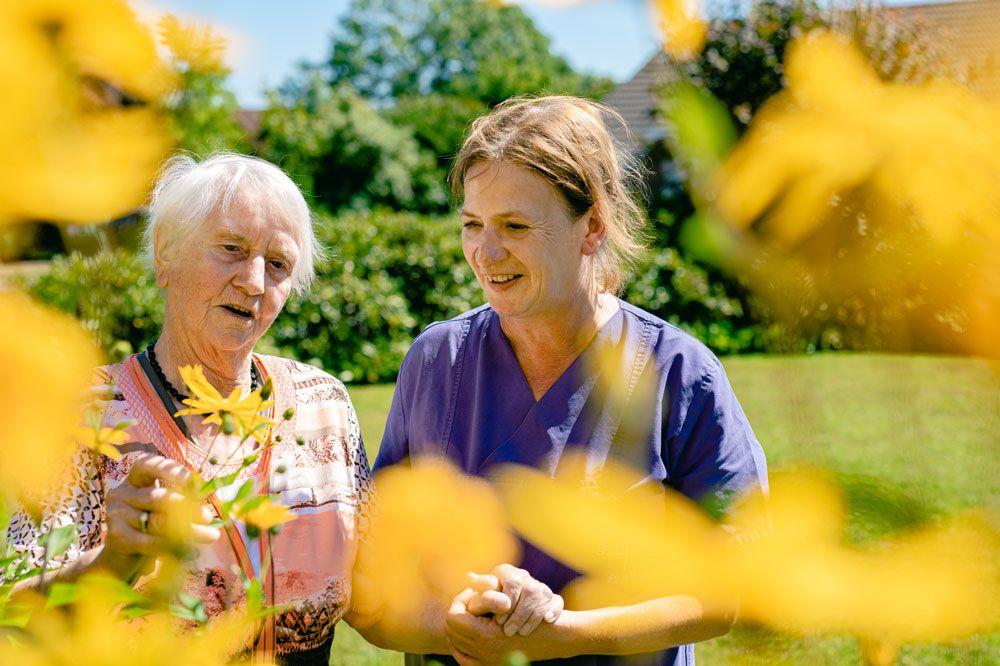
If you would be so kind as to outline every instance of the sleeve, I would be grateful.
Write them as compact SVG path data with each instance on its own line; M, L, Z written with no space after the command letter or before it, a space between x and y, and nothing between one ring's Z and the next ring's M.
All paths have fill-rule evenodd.
M374 467L375 473L384 468L399 463L409 457L409 444L404 403L407 395L405 388L408 381L408 373L411 365L407 362L414 352L412 347L401 365L399 376L396 383L379 450Z
M754 487L767 492L767 474L764 453L736 397L720 363L713 358L702 377L692 389L684 420L677 435L665 440L664 462L667 468L669 485L685 495L701 502L712 514L719 515L725 510L734 496Z
M58 561L49 563L49 567L56 568L77 559L83 554L103 543L105 518L104 501L106 486L99 464L98 454L83 448L77 450L68 472L68 479L51 491L43 501L41 517L38 523L22 509L12 514L7 533L7 540L16 552L25 553L33 567L42 566L45 548L38 543L40 537L51 529L76 523L78 530L78 539Z
M354 444L353 449L353 467L355 502L358 518L358 533L359 539L364 539L370 531L370 525L376 501L371 471L358 419L353 404L349 401L349 413L351 436Z

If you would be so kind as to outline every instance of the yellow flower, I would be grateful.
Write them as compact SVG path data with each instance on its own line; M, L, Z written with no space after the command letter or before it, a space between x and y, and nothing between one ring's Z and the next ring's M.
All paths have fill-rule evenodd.
M503 508L492 489L483 480L467 477L444 461L420 460L411 465L398 465L381 472L376 480L378 506L371 527L371 536L360 544L358 569L366 580L377 581L378 585L359 590L357 602L364 608L382 608L389 614L387 622L406 626L430 598L450 601L457 592L467 586L469 572L487 573L500 563L517 561L518 545L508 527ZM381 598L387 589L392 591L389 599Z
M236 510L236 516L261 531L266 531L295 519L295 515L291 513L287 506L273 502L270 498L266 498L247 511Z
M175 74L159 59L151 33L121 0L33 0L0 3L0 95L4 102L0 107L0 222L36 219L81 223L105 222L135 210L143 202L153 175L172 146L168 125L157 111L144 105L120 106L119 93L143 102L154 103L176 85Z
M183 655L182 662L194 666L222 666L235 662L239 653L250 647L256 624L245 612L229 611L215 618L204 627L192 629L176 618L160 611L147 615L138 621L124 621L117 612L124 601L134 601L135 592L123 588L121 581L99 574L89 574L77 583L75 612L67 613L63 607L45 607L45 601L36 595L30 600L35 609L24 631L24 640L0 640L0 663L33 666L120 664L129 663L153 666L171 666L178 663L178 655Z
M99 356L90 338L76 321L65 315L38 305L22 294L10 292L0 294L0 364L5 370L5 380L0 383L0 486L0 492L19 497L30 506L70 460L74 452L74 437L94 367L98 365Z
M116 460L120 459L121 454L116 446L126 443L129 439L128 433L120 428L114 428L86 426L82 426L77 429L76 440L79 445Z
M200 366L182 366L179 371L185 384L192 393L192 397L182 401L190 408L178 411L176 415L187 415L208 414L202 423L215 424L227 429L230 423L234 424L236 434L242 439L252 437L262 443L267 442L273 422L259 413L273 406L273 401L262 399L260 389L244 396L240 389L234 389L227 398L223 398L216 388L207 381Z
M881 82L872 67L846 38L824 31L815 31L791 45L786 62L787 89L770 100L757 115L750 130L717 174L717 205L727 221L745 229L768 211L763 230L781 248L793 247L818 230L835 197L865 185L884 210L911 210L930 235L943 244L950 244L970 230L996 248L1000 235L996 221L1000 211L1000 109L956 84L940 81L920 86Z
M183 22L173 15L166 15L159 21L158 26L161 42L170 49L176 59L185 62L190 69L210 73L223 73L228 71L223 62L223 55L226 48L226 41L214 31L212 27L189 22Z
M863 550L845 546L846 509L839 491L821 475L806 470L773 474L768 503L758 494L736 505L725 528L710 521L690 499L647 482L643 475L613 462L596 471L581 457L563 459L555 480L532 468L509 468L500 475L500 488L513 526L532 542L585 574L564 591L569 607L586 608L632 603L659 596L690 594L698 597L711 615L730 616L738 600L740 617L781 630L805 633L846 632L885 645L916 641L948 641L991 630L1000 619L1000 581L996 579L996 562L1000 560L1000 533L987 516L967 514L926 526Z
M673 58L683 60L693 57L701 51L707 35L707 26L699 15L699 0L653 0L652 5L658 20L658 26L664 38L664 50Z

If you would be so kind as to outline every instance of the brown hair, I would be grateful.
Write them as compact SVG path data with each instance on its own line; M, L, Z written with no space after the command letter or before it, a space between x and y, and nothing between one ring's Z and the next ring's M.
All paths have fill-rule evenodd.
M642 181L639 168L615 142L607 129L606 116L625 126L624 121L616 111L597 102L569 96L548 96L537 98L512 98L474 121L450 173L450 186L457 200L464 196L464 180L470 168L477 163L505 161L532 170L550 182L563 197L571 217L577 219L593 207L605 224L606 236L595 257L596 277L600 291L618 293L623 289L626 277L634 268L645 247L645 214L633 197L633 191L640 189Z

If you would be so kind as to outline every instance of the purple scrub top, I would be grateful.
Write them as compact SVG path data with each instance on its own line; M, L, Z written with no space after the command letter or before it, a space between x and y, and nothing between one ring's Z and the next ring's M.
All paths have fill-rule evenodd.
M487 304L447 321L432 324L419 335L403 361L374 471L423 455L446 456L468 475L489 476L491 468L505 463L525 464L553 474L564 451L584 451L590 466L602 464L611 455L649 473L648 478L694 499L717 505L750 486L767 490L766 459L718 359L698 340L645 311L620 300L620 309L601 329L584 352L536 403L496 313ZM521 567L558 592L579 573L524 540ZM620 658L585 656L550 663L595 664L694 664L693 646L687 645L658 653ZM596 353L615 360L602 371L621 373L614 382L598 381L598 370L584 359ZM608 396L608 385L623 387L626 398ZM644 423L634 423L639 412Z

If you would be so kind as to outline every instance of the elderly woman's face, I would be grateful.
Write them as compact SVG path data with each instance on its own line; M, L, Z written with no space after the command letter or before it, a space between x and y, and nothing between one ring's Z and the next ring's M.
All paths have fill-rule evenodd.
M158 276L166 291L168 314L197 345L224 351L250 350L272 323L283 307L291 290L293 269L300 255L293 223L267 205L258 205L256 200L236 197L226 214L216 213L186 238L181 240L166 259Z
M520 317L558 313L566 308L588 288L586 273L582 270L583 258L597 250L588 235L588 214L579 220L572 219L560 194L549 182L531 170L507 162L475 164L464 180L465 197L461 211L463 249L465 257L473 269L491 306L502 316Z

